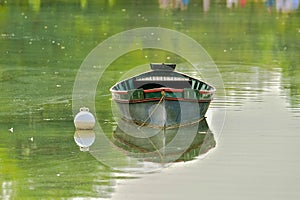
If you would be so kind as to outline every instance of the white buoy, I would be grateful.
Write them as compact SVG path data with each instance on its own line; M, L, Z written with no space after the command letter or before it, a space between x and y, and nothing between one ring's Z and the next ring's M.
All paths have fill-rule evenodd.
M92 130L77 130L76 132L75 130L74 139L75 143L79 146L81 152L82 151L89 151L89 147L94 143L95 139L95 132Z
M90 113L88 108L84 107L82 108L80 108L80 112L76 114L75 119L74 117L74 122L76 129L81 130L90 130L94 128L95 122L95 118L92 113Z

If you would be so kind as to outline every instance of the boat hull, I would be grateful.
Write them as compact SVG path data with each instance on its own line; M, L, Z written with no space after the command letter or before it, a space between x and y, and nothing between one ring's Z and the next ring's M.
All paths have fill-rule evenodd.
M200 102L196 101L173 100L163 99L165 100L158 99L156 100L147 101L135 103L121 102L116 101L119 110L122 117L129 121L133 122L141 126L150 126L160 128L169 128L186 125L198 122L200 120L204 117L211 101Z

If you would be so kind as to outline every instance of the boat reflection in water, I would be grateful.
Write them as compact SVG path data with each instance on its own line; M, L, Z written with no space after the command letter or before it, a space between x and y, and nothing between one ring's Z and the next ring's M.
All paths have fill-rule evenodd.
M75 143L79 146L80 151L89 151L89 147L94 143L95 139L95 134L94 130L76 130L74 134L74 139Z
M118 125L113 134L112 142L126 154L131 157L137 158L146 161L161 163L168 163L182 161L189 161L195 159L195 158L205 154L216 146L216 142L213 134L209 128L206 119L204 117L196 123L188 125L167 129L160 129L147 126L142 127L130 122L126 121L123 119L119 120Z

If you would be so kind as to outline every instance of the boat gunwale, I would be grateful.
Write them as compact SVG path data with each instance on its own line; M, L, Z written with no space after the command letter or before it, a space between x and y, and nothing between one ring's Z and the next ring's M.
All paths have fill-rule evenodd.
M130 90L118 90L114 89L116 86L127 81L131 79L135 79L135 78L140 76L143 75L156 71L157 70L151 70L133 76L123 80L119 81L112 86L111 87L109 91L112 93L119 92L121 93L122 91L125 95L127 93L124 93ZM196 78L184 73L174 70L171 71L173 72L189 79L192 80L198 81L203 83L207 85L212 89L208 90L198 90L201 91L211 91L211 94L214 94L216 92L216 88L212 85L202 80ZM140 88L135 88L131 90L136 90ZM169 89L173 89L177 90L177 89L178 88L171 88ZM204 93L199 93L202 94L206 94ZM178 89L179 90L181 90L182 89ZM155 89L157 88L152 88ZM157 89L159 89L158 87ZM151 88L150 90L152 90Z
M159 101L161 100L161 96L160 98L147 98L140 100L141 99L134 100L118 99L113 99L115 102L120 103L137 103L150 102ZM167 101L167 100L172 101L182 101L187 102L204 103L208 103L212 101L212 99L194 99L180 98L164 97L164 100Z
M163 87L161 88L156 88L143 90L144 93L148 93L161 92L163 91L168 92L176 92L180 93L184 92L184 89L180 89L172 88ZM111 90L111 93L122 94L128 94L128 91L132 91L137 90L139 89L133 89L131 90ZM199 92L199 94L214 94L216 90L214 89L210 90L194 90Z

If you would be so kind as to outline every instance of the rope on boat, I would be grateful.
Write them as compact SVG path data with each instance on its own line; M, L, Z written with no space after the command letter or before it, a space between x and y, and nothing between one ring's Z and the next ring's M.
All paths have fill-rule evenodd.
M145 126L147 121L148 121L157 109L161 103L164 99L165 98L165 94L164 91L161 91L162 96L156 106L149 115L144 121L141 125L138 126L142 127Z
M133 121L131 121L139 126L139 128L146 126L146 127L155 128L163 130L167 130L171 129L178 128L191 125L198 123L204 119L206 118L204 117L203 117L197 120L190 122L189 122L182 124L177 124L169 126L166 127L166 126L153 125L147 124L147 122L155 112L158 108L161 103L162 103L165 98L165 92L163 91L161 91L162 96L161 97L159 101L155 107L146 119L141 123L142 122ZM161 160L163 161L164 156L162 154L159 148L158 150L156 146L150 138L147 138L150 144L151 144L158 154Z
M146 124L144 121L143 123L133 120L129 120L125 118L121 118L124 120L130 123L133 123L139 126L139 127L143 127L143 126L151 128L162 129L166 129L166 130L178 128L192 125L200 122L206 118L207 117L203 117L201 118L190 122L184 123L171 125L169 126L164 126L154 125Z
M163 91L161 91L161 94L162 96L156 106L149 115L144 121L140 126L139 124L139 128L145 126L147 121L148 121L157 109L161 103L162 103L165 98L165 92ZM148 140L151 144L158 154L161 160L163 160L163 156L160 151L160 149L157 149L156 145L153 142L149 137ZM161 127L162 130L165 127Z
M206 118L204 117L203 117L199 119L191 122L189 122L182 124L177 124L169 126L166 127L167 130L170 129L178 128L186 126L188 126L198 123Z

